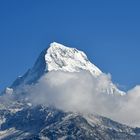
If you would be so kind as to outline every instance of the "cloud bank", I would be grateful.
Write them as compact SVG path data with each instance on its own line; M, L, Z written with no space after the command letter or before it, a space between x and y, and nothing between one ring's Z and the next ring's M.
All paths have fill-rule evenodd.
M73 73L58 71L53 71L46 74L41 78L37 84L29 88L28 87L29 97L30 101L34 104L41 104L46 106L51 105L52 105L60 109L67 111L74 111L84 113L92 113L102 115L122 123L132 126L140 126L140 113L139 109L140 105L140 86L136 86L134 89L130 90L127 94L123 96L117 95L111 95L107 94L105 89L109 89L111 81L111 77L110 75L102 74L98 77L93 77L89 72L85 71L77 72Z

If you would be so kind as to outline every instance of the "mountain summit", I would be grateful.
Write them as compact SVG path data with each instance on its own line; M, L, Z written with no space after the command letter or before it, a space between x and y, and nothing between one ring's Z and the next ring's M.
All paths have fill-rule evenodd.
M101 74L102 73L100 69L98 68L93 64L89 61L85 53L74 48L67 47L61 44L54 42L49 45L49 48L46 49L42 51L35 63L33 67L26 72L22 77L18 77L14 82L12 85L12 88L14 88L22 84L31 84L37 81L41 76L50 71L55 71L59 70L69 72L78 72L82 70L86 70L90 72L95 77Z
M46 69L49 71L56 70L61 70L69 72L79 72L81 70L86 70L91 72L94 76L99 76L97 75L101 74L101 70L100 70L93 64L89 61L85 53L74 48L70 48L55 42L50 44L50 48L48 49L46 55L45 53Z
M41 76L50 71L55 71L60 70L70 72L78 72L81 70L86 70L92 73L92 75L96 77L102 73L95 65L90 62L84 52L78 50L74 48L70 48L58 43L54 42L49 45L49 48L43 50L36 61L33 67L27 71L24 75L17 78L13 83L11 87L15 89L18 86L24 84L31 84L37 82Z
M19 86L26 84L31 84L35 83L46 73L52 71L56 71L75 72L79 72L83 70L85 70L91 73L93 75L91 76L97 77L104 73L97 67L89 61L85 53L74 48L67 47L61 44L54 42L49 45L49 48L46 49L42 51L35 63L33 67L26 72L23 76L17 78L13 83L11 87L13 89L17 88ZM122 95L126 94L124 92L119 90L111 81L108 89L102 89L106 92L105 93L111 94Z

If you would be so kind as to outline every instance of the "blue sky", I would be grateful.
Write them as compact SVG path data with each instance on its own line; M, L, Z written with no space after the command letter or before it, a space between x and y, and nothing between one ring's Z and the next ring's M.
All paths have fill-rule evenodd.
M86 52L90 60L102 70L106 73L111 73L113 81L119 84L121 89L127 90L140 83L140 78L139 74L140 70L140 10L140 0L119 0L115 1L111 0L68 0L70 1L62 0L4 0L0 2L0 90L12 83L18 75L22 75L26 70L32 66L40 52L49 45L50 42L56 41L65 45L75 47Z

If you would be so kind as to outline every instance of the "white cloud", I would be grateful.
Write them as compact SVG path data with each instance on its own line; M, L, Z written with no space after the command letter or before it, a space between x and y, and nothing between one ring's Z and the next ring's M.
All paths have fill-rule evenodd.
M116 113L116 120L118 116L118 120L120 120L122 122L132 126L140 126L140 86L136 86L136 87L132 89L129 91L128 92L124 99L123 98L123 102L122 106L119 111L117 115Z
M107 117L117 121L123 123L133 126L140 126L140 113L139 109L140 105L140 86L136 86L135 88L131 90L125 95L124 96L112 95L107 94L104 89L108 89L110 86L111 81L111 77L110 75L102 74L98 77L93 77L89 72L85 71L70 73L71 72L53 71L44 75L38 82L38 83L33 86L24 88L25 89L30 93L29 96L30 101L34 104L42 104L47 106L49 105L53 105L60 109L67 111L77 111L83 113L96 113Z

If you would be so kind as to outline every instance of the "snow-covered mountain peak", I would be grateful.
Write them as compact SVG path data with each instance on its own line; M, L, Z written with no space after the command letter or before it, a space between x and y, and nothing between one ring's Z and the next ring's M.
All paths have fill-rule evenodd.
M46 70L49 71L56 70L61 70L71 72L79 72L81 70L85 70L89 71L95 76L97 76L101 74L101 70L100 70L93 64L89 61L85 53L74 48L70 48L58 43L54 42L55 43L51 43L50 46L45 55L46 66Z
M101 70L89 61L85 53L74 48L67 47L61 44L55 42L50 44L49 48L44 50L39 56L33 67L26 72L22 77L19 77L15 80L10 88L14 89L19 86L25 84L29 84L36 83L44 74L49 72L52 71L57 71L59 70L67 72L80 72L81 70L85 70L89 72L96 78L98 78L103 74ZM103 89L103 92L110 94L124 95L124 92L120 91L112 82L110 82L110 86L107 88ZM9 94L9 89L8 92Z

